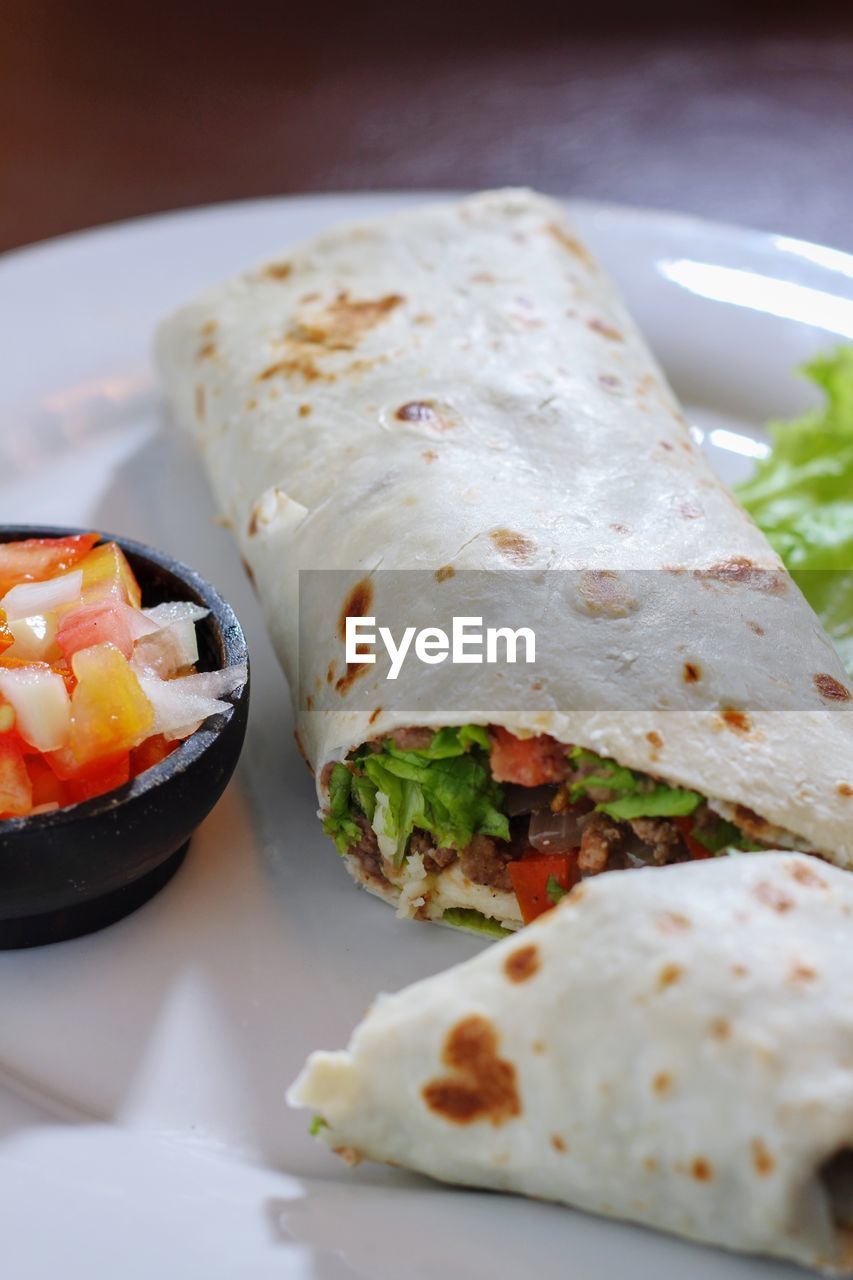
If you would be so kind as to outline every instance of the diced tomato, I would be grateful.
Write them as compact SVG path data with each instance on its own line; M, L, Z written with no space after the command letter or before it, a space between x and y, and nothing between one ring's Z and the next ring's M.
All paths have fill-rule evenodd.
M77 764L82 766L103 757L114 757L140 744L151 733L154 722L153 708L145 695L133 670L122 654L114 645L106 643L78 651L72 659L72 668L77 679L71 702L71 724L70 749Z
M157 764L167 757L180 743L176 740L170 741L161 735L154 735L130 752L131 773L134 777Z
M678 828L691 856L694 860L707 859L714 855L693 835L693 825L691 817L674 817L672 820Z
M127 783L131 775L129 755L126 751L106 761L99 761L80 772L76 777L70 779L65 783L70 803L78 803L106 793Z
M24 758L12 734L6 733L0 736L0 819L28 814L32 806L32 789Z
M77 651L103 643L112 643L129 661L133 652L134 639L131 627L128 607L124 602L114 598L94 600L71 611L62 618L57 634L57 643L65 659L69 661Z
M106 543L89 552L77 566L83 573L83 597L86 602L102 599L112 596L138 609L141 605L141 591L129 563L116 543Z
M24 582L41 581L72 568L88 554L99 538L99 534L92 533L52 539L31 539L14 542L0 543L0 598L14 586Z
M576 855L566 853L530 856L508 864L508 870L524 923L528 924L556 904L549 898L547 890L549 878L553 878L562 890L569 891L580 879Z
M26 761L26 766L32 788L32 807L55 803L62 806L70 802L65 787L49 766L43 756L36 754L28 757Z
M531 787L563 781L566 775L566 749L549 736L545 735L524 739L519 738L502 727L496 727L492 732L492 746L490 760L491 773L496 780Z

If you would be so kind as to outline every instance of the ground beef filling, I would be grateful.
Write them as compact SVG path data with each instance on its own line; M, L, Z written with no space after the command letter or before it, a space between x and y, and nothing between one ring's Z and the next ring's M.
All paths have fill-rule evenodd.
M592 787L586 797L571 807L576 817L576 837L570 849L537 847L532 832L537 813L560 812L567 789L561 786L570 771L566 746L545 735L536 740L535 769L530 767L529 754L519 763L516 739L505 731L493 729L490 761L493 777L504 785L511 836L509 842L478 834L465 849L438 847L428 833L416 830L410 838L407 854L422 855L426 872L436 875L457 862L463 874L474 883L505 892L513 892L508 864L541 853L572 852L576 857L578 871L583 878L607 871L688 861L694 857L676 820L664 817L641 817L620 822L595 809L596 802L608 798ZM347 851L361 866L363 878L389 887L395 870L383 860L375 834L362 815L353 814L363 834L359 842ZM395 731L395 744L402 750L422 750L432 741L433 730L416 727ZM691 816L692 827L698 833L720 821L704 802ZM574 779L598 768L593 764L570 767ZM381 742L368 744L380 751ZM749 832L750 823L738 823Z

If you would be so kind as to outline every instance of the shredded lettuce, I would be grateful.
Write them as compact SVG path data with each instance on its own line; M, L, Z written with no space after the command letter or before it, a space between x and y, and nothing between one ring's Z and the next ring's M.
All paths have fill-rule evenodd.
M701 795L691 791L658 783L590 750L575 747L568 755L576 764L591 765L595 770L570 784L570 797L573 801L593 788L605 788L620 793L615 799L596 804L596 809L616 820L629 820L642 817L686 816L693 812L701 802Z
M495 920L486 916L477 910L469 908L450 908L443 911L442 918L444 923L488 936L499 938L509 936L511 931L504 928Z
M328 1122L326 1122L320 1114L315 1114L312 1118L309 1128L309 1135L313 1137L318 1136L322 1129L328 1127Z
M425 748L413 751L399 750L389 737L378 752L362 747L352 758L353 769L336 765L330 780L330 813L323 826L343 853L362 833L349 814L352 800L372 825L384 854L399 865L404 859L409 838L415 828L431 833L439 847L465 848L478 833L505 840L509 838L508 817L502 812L503 794L499 785L493 781L488 764L489 738L483 726L468 725L440 729ZM346 780L338 774L339 769L346 773Z
M332 838L340 854L344 855L352 844L357 843L361 836L361 830L351 815L351 800L355 780L350 770L343 763L336 763L331 771L329 787L329 813L323 823L323 831Z
M736 487L737 495L782 558L833 641L848 671L853 675L853 347L840 347L809 362L800 371L823 391L826 404L791 422L771 424L772 452L758 463L750 480Z

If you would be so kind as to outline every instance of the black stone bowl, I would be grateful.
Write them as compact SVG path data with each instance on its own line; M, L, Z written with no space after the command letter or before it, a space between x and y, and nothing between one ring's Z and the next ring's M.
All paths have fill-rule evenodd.
M219 799L237 764L245 735L249 701L249 683L222 699L231 703L231 710L210 718L165 759L122 786L99 797L48 813L0 821L0 949L29 947L68 939L103 928L135 910L166 884L184 859L191 835ZM188 600L209 609L209 617L196 624L199 652L198 670L213 670L248 661L245 638L234 612L209 583L172 557L134 541L102 533L101 540L118 542L139 580L145 607L171 600ZM0 543L36 537L64 536L89 530L0 525Z

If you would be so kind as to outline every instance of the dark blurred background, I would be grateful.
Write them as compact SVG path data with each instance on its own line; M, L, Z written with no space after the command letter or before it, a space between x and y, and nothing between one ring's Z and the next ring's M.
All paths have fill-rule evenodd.
M0 15L0 249L109 220L207 202L298 191L409 187L460 188L525 182L550 191L676 209L787 232L853 249L853 0L844 3L621 3L617 0L514 1L315 3L137 3L133 0L2 0Z

